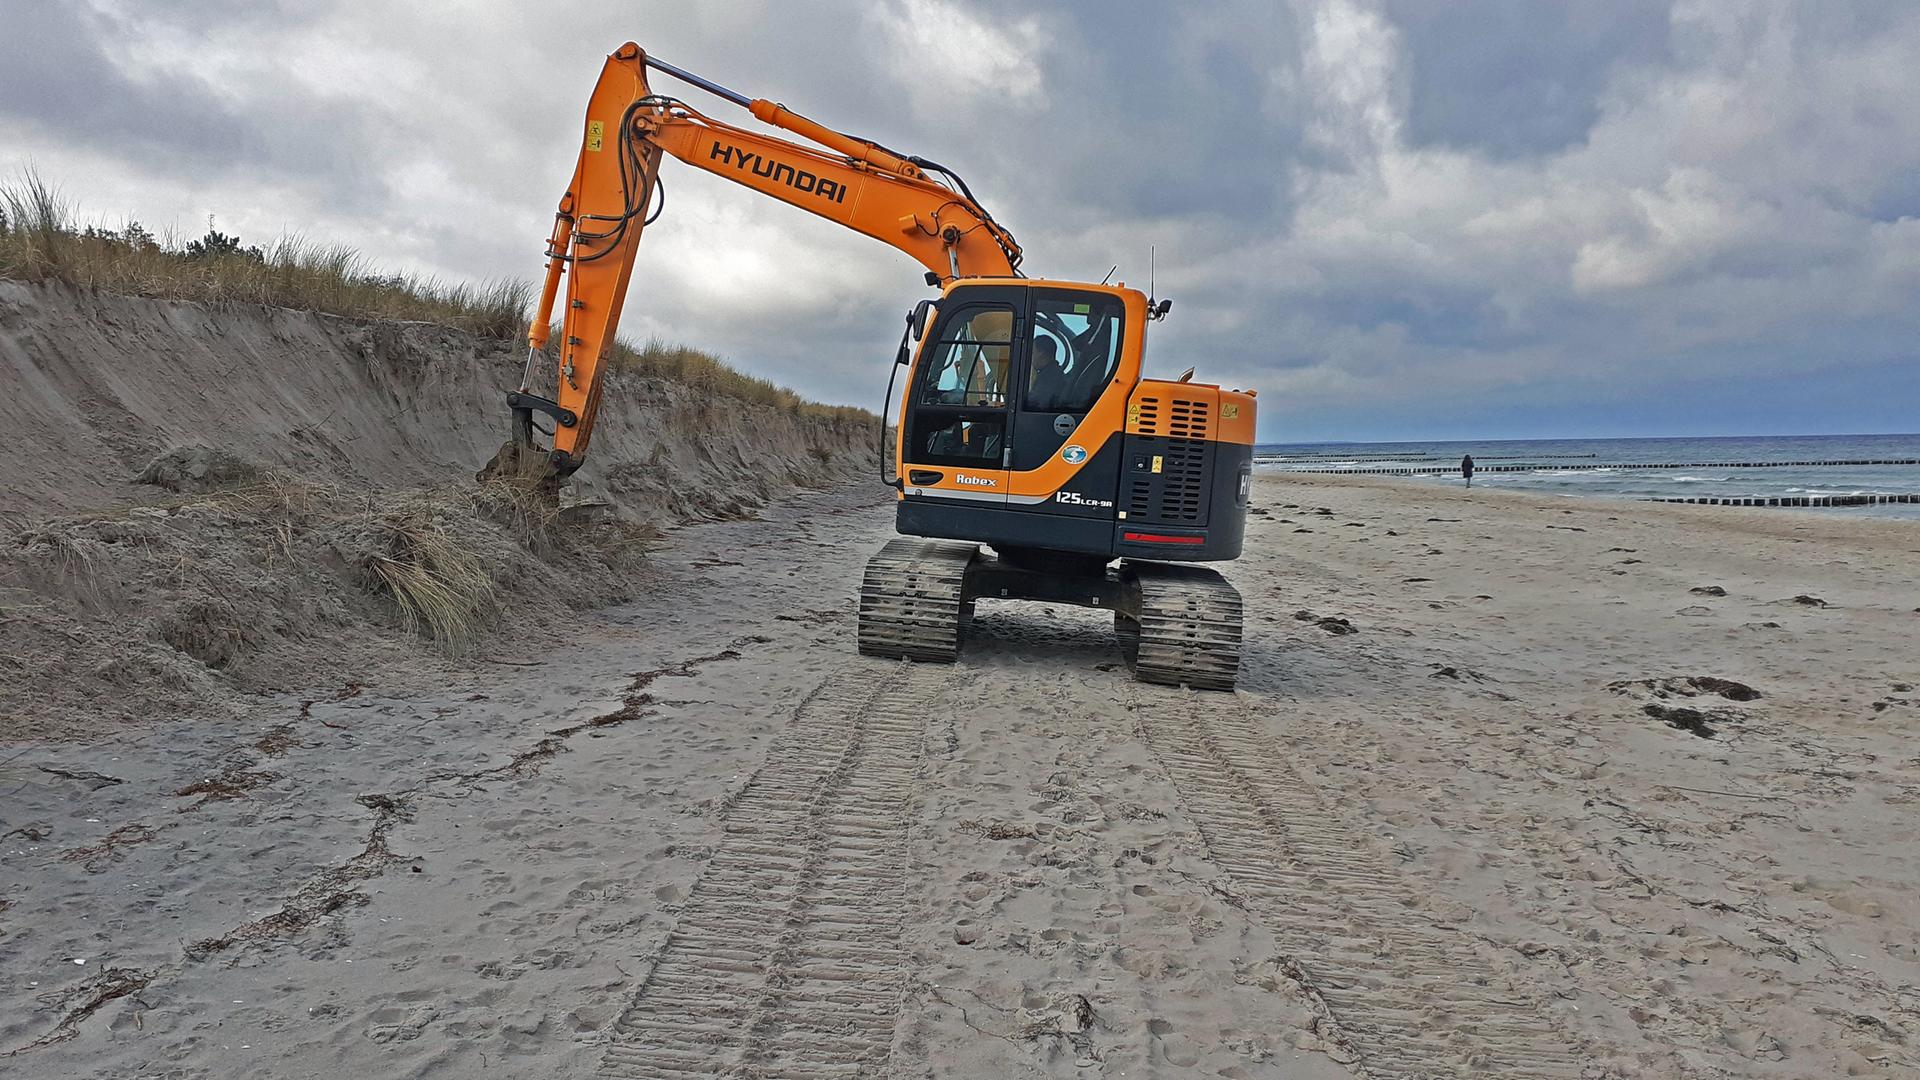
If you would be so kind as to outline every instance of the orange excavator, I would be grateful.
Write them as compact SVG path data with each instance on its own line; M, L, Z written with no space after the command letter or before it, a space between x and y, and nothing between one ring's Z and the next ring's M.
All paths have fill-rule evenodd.
M884 481L894 489L899 534L869 561L861 587L858 644L862 654L952 663L978 598L1032 599L1111 610L1124 653L1140 680L1225 690L1236 683L1242 634L1240 596L1220 575L1195 563L1233 559L1240 554L1248 504L1255 411L1255 392L1143 377L1145 333L1172 305L1123 286L1030 278L1021 273L1022 248L949 168L828 128L767 99L754 99L651 57L630 41L609 56L589 103L578 163L556 215L523 384L508 395L513 431L506 458L556 484L583 464L640 237L665 204L658 171L664 154L889 244L918 260L938 295L913 306L892 369L906 384L897 398L890 378L880 429L894 433ZM649 86L650 69L722 98L803 142L727 124ZM540 373L563 276L567 286L550 387ZM552 422L549 446L539 446L536 413Z

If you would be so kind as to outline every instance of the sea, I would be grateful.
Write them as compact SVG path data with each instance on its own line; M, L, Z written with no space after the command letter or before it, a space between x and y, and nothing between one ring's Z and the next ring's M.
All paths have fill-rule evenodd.
M1260 471L1448 469L1438 475L1408 475L1410 481L1455 486L1463 484L1457 468L1462 456L1471 453L1477 464L1474 488L1539 492L1568 497L1601 497L1617 499L1733 498L1920 493L1920 465L1826 465L1765 463L1858 461L1864 459L1920 459L1920 434L1495 440L1356 443L1262 444L1254 450ZM1896 518L1920 521L1920 503L1847 507L1776 509L1769 512ZM1495 466L1523 466L1522 471L1485 471ZM1617 468L1650 464L1661 468Z

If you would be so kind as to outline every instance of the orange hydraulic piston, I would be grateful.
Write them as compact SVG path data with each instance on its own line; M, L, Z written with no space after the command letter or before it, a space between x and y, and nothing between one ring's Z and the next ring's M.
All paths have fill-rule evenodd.
M557 214L547 249L546 271L536 312L530 324L528 339L530 349L536 352L545 348L549 339L553 307L565 265L567 250L573 227L571 191L563 199Z
M880 170L915 179L925 179L925 173L916 165L864 141L844 135L796 113L779 104L763 99L754 99L749 106L751 113L758 119L770 125L790 131L808 140Z

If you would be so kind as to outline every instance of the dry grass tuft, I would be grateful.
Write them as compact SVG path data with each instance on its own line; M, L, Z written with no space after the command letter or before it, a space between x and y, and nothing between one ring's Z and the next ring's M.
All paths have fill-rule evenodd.
M616 345L611 366L618 371L680 383L705 393L764 405L796 415L869 424L877 419L867 410L849 406L833 406L816 403L770 381L738 371L713 353L688 346L665 342L656 338L637 348L623 341Z
M559 501L545 477L529 473L504 473L490 476L480 482L475 492L475 506L490 518L503 525L528 549L537 553L550 550L559 535L562 513Z
M439 515L429 506L406 509L382 522L389 535L386 553L376 553L369 558L369 568L395 603L409 632L428 634L439 646L459 652L473 643L485 627L494 604L495 590L493 580L479 557L446 532L439 524Z
M263 468L251 481L196 501L218 503L249 517L264 519L302 519L312 516L323 507L340 499L340 490L330 485L303 477L290 471L276 468Z

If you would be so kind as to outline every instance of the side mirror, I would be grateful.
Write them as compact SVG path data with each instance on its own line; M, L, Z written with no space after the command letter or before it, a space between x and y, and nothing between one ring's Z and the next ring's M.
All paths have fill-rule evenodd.
M1157 320L1164 319L1170 310L1172 303L1172 299L1161 299L1154 310L1153 317Z
M913 341L918 341L922 339L928 322L928 317L934 306L934 301L930 299L921 299L916 305L908 317L908 324Z

